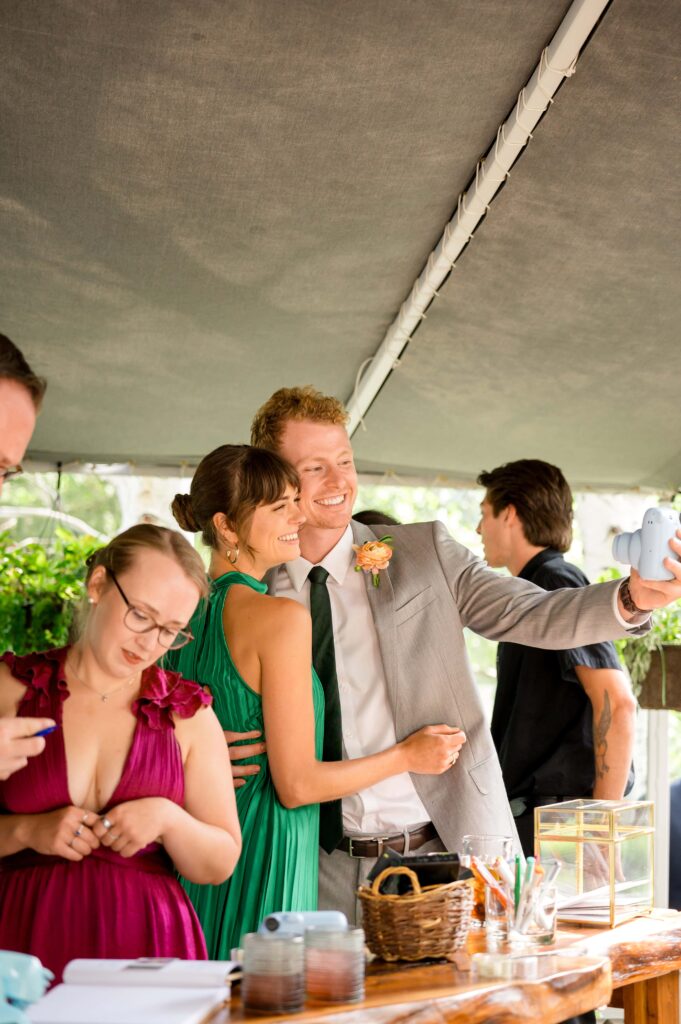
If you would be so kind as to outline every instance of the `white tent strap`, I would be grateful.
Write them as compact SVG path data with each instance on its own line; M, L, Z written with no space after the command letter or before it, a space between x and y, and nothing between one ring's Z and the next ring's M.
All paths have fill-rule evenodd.
M359 375L348 404L350 434L354 431L410 340L415 329L425 317L425 311L439 294L439 290L463 250L472 240L475 229L488 210L492 199L509 176L511 169L564 79L574 74L580 51L610 0L575 0L548 47L542 51L538 65L527 83L520 92L509 116L497 131L495 140L485 157L477 164L473 183L458 199L456 212L445 228L442 236L384 338L361 381Z

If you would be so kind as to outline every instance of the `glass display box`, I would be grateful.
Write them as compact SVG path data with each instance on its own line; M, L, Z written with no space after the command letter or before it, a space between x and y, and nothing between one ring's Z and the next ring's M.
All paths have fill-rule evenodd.
M562 865L555 881L559 921L601 927L613 927L650 909L653 903L654 806L652 802L590 800L579 799L537 807L535 811L535 853L545 870L552 861L558 860Z

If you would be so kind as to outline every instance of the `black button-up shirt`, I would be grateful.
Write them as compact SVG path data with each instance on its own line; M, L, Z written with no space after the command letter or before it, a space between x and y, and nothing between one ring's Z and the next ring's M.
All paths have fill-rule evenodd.
M531 797L531 803L541 804L541 797L590 797L595 783L592 706L575 673L575 666L622 669L613 644L606 642L563 651L548 651L508 642L500 642L497 654L497 687L491 726L491 732L499 755L508 798ZM547 548L535 555L518 576L548 590L585 586L590 582L578 568L566 562L560 552Z

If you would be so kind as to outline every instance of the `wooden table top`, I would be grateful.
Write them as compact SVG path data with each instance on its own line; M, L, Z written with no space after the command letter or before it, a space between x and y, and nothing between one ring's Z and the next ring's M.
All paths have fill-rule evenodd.
M237 986L230 1010L230 1022L259 1020L264 1024L322 1021L326 1024L482 1024L493 1018L496 1024L554 1024L609 1001L612 988L681 969L681 913L660 910L611 930L582 927L560 927L556 943L539 958L541 970L536 980L475 980L470 971L470 954L484 949L484 931L470 933L467 953L458 955L456 963L392 964L376 961L367 966L366 997L361 1003L338 1005L308 1003L304 1011L291 1015L252 1015L244 1013Z

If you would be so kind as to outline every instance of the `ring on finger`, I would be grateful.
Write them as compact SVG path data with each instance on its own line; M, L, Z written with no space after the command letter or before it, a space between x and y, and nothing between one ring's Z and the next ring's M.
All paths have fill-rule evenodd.
M116 834L110 833L110 837L113 842L118 841L116 840L120 839L120 835Z
M85 812L80 820L81 820L81 824L85 824L87 823L87 819L89 815L89 812Z
M75 839L75 833L74 835L68 843L67 846L71 848L73 848L74 843Z
M74 833L74 837L79 837L82 833L82 825L77 828Z
M113 826L113 824L108 817L107 818L106 816L101 819L102 823L105 829L110 830Z

